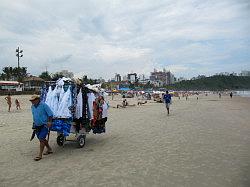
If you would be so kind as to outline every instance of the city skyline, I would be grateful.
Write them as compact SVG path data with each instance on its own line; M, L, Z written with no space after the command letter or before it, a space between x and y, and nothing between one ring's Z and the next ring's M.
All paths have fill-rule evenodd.
M200 75L211 75L222 72L238 72L250 69L250 24L248 20L250 13L250 2L242 0L238 1L228 0L217 1L213 0L208 2L188 0L184 1L176 1L172 0L166 1L154 1L150 0L141 2L127 1L76 1L72 2L56 0L52 2L47 0L40 2L22 0L17 2L2 0L0 4L0 68L7 66L17 66L16 48L20 47L23 51L23 56L20 60L20 67L28 67L28 72L34 75L39 75L42 71L57 72L65 69L73 72L76 77L87 75L92 78L102 77L107 80L111 78L114 73L124 74L132 72L149 76L153 69L161 70L164 68L170 71L177 77L191 78Z

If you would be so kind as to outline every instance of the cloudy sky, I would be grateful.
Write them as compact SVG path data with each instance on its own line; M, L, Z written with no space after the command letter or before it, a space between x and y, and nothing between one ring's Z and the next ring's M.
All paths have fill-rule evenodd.
M171 71L178 77L182 76L188 78L201 74L210 75L221 72L239 72L243 70L250 70L250 0L121 0L20 0L16 1L0 0L0 68L7 66L17 66L17 58L14 51L18 46L24 50L24 56L20 61L20 66L27 67L29 74L38 75L47 68L50 73L66 69L73 72L77 76L87 75L92 78L102 77L106 79L113 77L115 73L124 74L134 72L149 75L153 69L161 70L165 68Z

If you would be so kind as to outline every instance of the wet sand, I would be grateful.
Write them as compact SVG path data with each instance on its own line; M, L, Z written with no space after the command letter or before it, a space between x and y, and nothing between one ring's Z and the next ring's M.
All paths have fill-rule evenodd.
M183 98L174 98L169 117L163 104L150 101L145 105L118 109L114 107L123 100L120 96L115 96L114 100L110 100L109 118L107 124L107 133L99 135L91 134L87 135L85 148L78 149L76 142L66 142L64 147L59 147L56 142L56 133L51 131L50 142L54 153L46 156L38 162L32 160L37 154L39 146L37 138L30 142L32 118L30 108L29 96L13 96L13 104L15 97L19 98L22 110L18 111L13 107L11 113L7 112L7 105L2 95L0 99L0 167L0 186L40 186L44 185L59 186L193 186L223 186L227 187L240 186L250 186L250 98L246 98L223 96L220 100L216 94L207 96L200 96L198 102L195 97L190 97L187 101ZM128 99L129 104L137 104L137 99Z

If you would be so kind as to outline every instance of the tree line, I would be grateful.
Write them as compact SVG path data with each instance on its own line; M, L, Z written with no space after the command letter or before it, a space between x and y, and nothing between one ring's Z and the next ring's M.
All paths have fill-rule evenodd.
M166 89L177 90L216 90L214 91L225 90L250 89L250 76L237 76L233 74L227 75L215 75L210 77L200 76L195 79L191 80L184 80L171 85L166 86ZM2 69L2 73L0 73L0 80L9 80L22 82L26 77L31 76L27 72L27 67L5 67ZM46 81L55 81L64 76L62 72L52 73L47 72L49 71L44 71L38 76ZM154 85L149 82L143 85L137 81L134 83L129 82L129 87L134 90L136 87L140 87L144 89L154 88ZM79 80L86 84L96 84L100 82L96 79L89 78L85 75ZM111 87L108 83L102 85L102 87Z
M31 75L27 73L27 67L5 67L2 69L2 73L0 73L0 80L11 81L16 81L23 82L23 80ZM64 77L63 73L62 72L52 73L47 72L49 71L44 71L37 77L39 77L46 81L55 81L59 79L60 78ZM88 78L85 74L80 80L86 84L97 84L98 82L98 80L96 79L92 79Z
M198 79L192 80L184 80L180 82L170 85L166 87L167 89L178 90L210 90L214 91L233 90L246 89L250 89L250 76L246 76L224 75L213 75L215 76L207 77L203 77Z
M3 80L12 80L19 81L21 82L24 78L28 76L27 71L27 67L5 67L1 70L4 72L0 74L0 79Z

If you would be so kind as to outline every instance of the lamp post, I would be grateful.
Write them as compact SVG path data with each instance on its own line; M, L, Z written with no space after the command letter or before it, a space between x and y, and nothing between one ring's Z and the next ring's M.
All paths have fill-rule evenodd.
M20 66L19 61L22 56L23 58L23 50L20 50L19 47L16 49L16 54L18 61L18 73L17 71L18 75L18 82L20 78L19 76L20 70Z
M18 59L18 70L20 66L19 65L19 61L22 56L23 58L23 50L20 50L19 47L16 49L16 55Z

